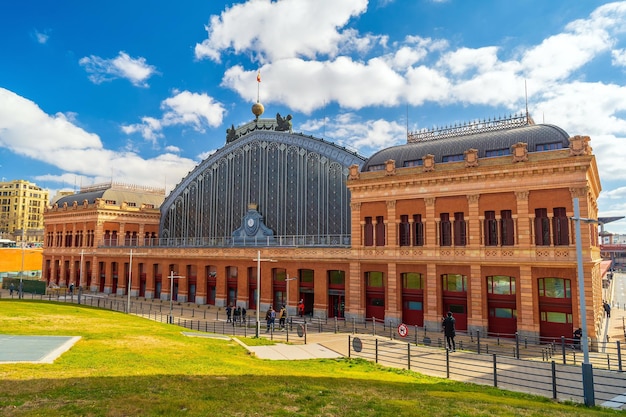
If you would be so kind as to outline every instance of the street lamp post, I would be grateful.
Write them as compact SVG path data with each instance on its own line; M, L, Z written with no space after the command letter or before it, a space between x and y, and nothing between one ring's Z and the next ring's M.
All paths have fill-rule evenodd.
M260 295L261 291L260 282L261 273L260 266L261 261L273 262L277 262L276 260L268 259L261 259L261 254L259 249L257 252L257 258L252 260L256 260L257 264L257 282L256 287L257 285L256 292L257 292L256 297L256 337L258 338L260 334Z
M172 324L173 322L173 316L172 318L173 310L173 294L174 282L174 278L184 278L184 276L177 275L176 276L174 271L172 270L170 273L170 279L171 283L170 288L170 292L169 299L170 297L169 316L169 323Z
M286 280L286 294L285 301L287 314L289 310L288 311L289 305L288 306L289 291L289 281L296 280L296 277L292 278L290 278L288 273L287 272L285 282Z
M132 271L133 249L130 249L129 266L128 284L127 297L127 312L129 315L130 311L130 301L131 293ZM135 253L136 257L138 255L145 255L145 253Z
M571 218L575 223L576 255L577 253L577 273L579 297L580 317L582 333L581 340L581 345L583 353L582 373L582 377L584 401L586 406L594 406L595 402L593 386L593 374L592 365L589 361L589 353L588 338L586 316L586 307L584 283L584 275L582 251L581 232L580 222L591 223L597 223L597 220L589 219L580 217L579 198L573 198L574 217Z
M24 243L25 235L25 231L23 221L22 224L22 233L21 244L22 248L21 255L21 265L20 278L18 298L21 299L23 298L23 281L24 267L25 247Z

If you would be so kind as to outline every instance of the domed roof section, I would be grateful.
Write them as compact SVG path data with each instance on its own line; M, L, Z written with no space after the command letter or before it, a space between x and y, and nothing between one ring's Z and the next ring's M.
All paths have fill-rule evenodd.
M89 204L93 204L99 199L114 205L120 205L124 203L134 207L141 207L142 204L150 205L155 208L159 208L163 202L165 197L164 189L116 183L105 183L84 187L77 193L60 198L55 203L61 208L66 202L68 206L72 206L75 201L78 205L82 205L86 199Z
M433 155L437 163L455 160L453 157L464 154L468 149L478 149L478 158L510 154L511 146L519 142L527 143L528 152L535 152L550 149L568 148L569 144L569 135L562 129L553 125L539 124L524 124L508 128L482 129L476 129L476 133L472 132L472 126L455 130L456 134L433 132L418 136L413 142L381 150L369 158L362 168L362 172L377 170L388 160L395 160L396 167L418 165L425 155Z

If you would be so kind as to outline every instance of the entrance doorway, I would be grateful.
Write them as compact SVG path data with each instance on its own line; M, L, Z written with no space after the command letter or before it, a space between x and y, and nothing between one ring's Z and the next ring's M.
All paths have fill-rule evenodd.
M341 319L345 318L345 295L343 291L334 293L329 294L328 316L332 318L332 317L341 318Z

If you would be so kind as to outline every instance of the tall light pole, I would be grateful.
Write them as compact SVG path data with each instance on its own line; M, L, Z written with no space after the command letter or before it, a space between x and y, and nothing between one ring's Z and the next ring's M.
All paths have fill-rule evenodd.
M579 297L580 319L582 332L581 341L581 345L583 353L582 377L584 401L586 406L594 406L595 402L593 386L593 374L592 365L589 361L589 352L587 328L586 315L586 307L584 283L584 275L582 251L581 232L580 222L591 223L597 223L597 220L589 219L580 217L579 198L573 198L574 217L571 218L575 223L576 253L577 253L577 274Z
M171 280L170 292L169 299L170 297L169 316L169 323L173 323L173 319L172 315L173 311L173 294L174 282L174 278L184 278L184 276L177 275L177 273L175 276L175 272L172 270L170 273L170 282Z
M286 298L285 296L286 311L288 314L288 310L289 306L288 304L289 292L289 281L294 280L296 280L296 277L292 278L290 278L288 273L287 272L285 282L286 280Z
M20 273L19 296L18 298L21 299L23 298L23 281L24 267L25 247L24 243L25 235L24 223L22 220L22 233L21 244L22 248L21 255L21 269Z
M257 291L256 298L256 337L258 338L260 334L260 296L261 290L260 283L261 271L260 269L261 261L273 262L277 262L276 260L268 259L261 259L261 254L259 249L257 252L257 258L252 260L257 260L257 284L256 293Z
M128 284L127 295L127 312L129 315L130 311L130 301L131 293L132 271L133 249L130 249L129 266ZM137 253L134 255L145 255L145 253Z
M79 277L78 294L78 302L80 305L81 299L81 294L82 290L81 289L84 282L84 256L85 252L84 249L81 249L80 256L80 273ZM90 252L90 254L94 254L96 252Z

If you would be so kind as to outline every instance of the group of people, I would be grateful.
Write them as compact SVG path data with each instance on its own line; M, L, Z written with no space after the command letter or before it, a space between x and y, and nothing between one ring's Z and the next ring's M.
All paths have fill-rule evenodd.
M245 324L246 322L247 310L240 306L236 307L228 305L226 308L227 319L227 323L234 323L232 324L238 323Z
M279 322L279 329L284 331L287 317L287 312L286 307L284 304L280 309L278 314L271 305L267 312L265 317L267 325L266 332L267 334L270 330L274 331L275 325L276 316L278 316Z

